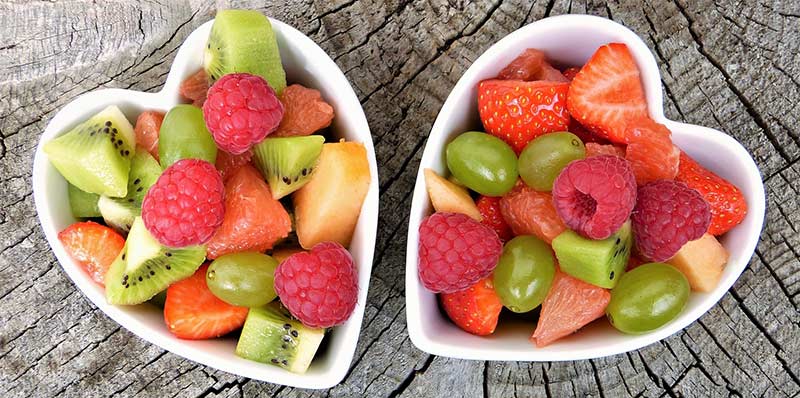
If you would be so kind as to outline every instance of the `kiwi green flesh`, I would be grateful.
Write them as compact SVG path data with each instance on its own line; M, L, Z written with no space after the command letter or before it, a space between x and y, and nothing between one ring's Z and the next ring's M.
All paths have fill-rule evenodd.
M98 206L99 195L83 191L73 185L68 183L68 196L72 213L75 218L87 218L102 217Z
M162 171L158 161L144 149L137 148L136 153L131 162L131 170L128 178L127 195L122 198L113 198L101 196L98 202L98 207L101 215L106 223L113 228L123 233L128 233L136 216L141 216L141 207L144 196L152 185L156 182Z
M282 66L278 45L269 19L260 12L251 10L222 10L217 13L206 48L204 58L204 69L212 82L224 75L230 73L249 73L263 77L279 95L286 86L285 72Z
M284 368L294 373L305 373L311 363L318 348L324 337L325 329L310 328L293 319L276 301L263 307L250 309L241 333L236 349L236 355L243 358Z
M51 163L70 184L85 192L114 197L122 197L126 195L131 159L134 155L135 137L131 124L116 106L110 106L66 133L46 143L43 148Z
M565 231L553 240L552 245L562 271L574 277L594 285L609 289L614 287L626 268L632 247L632 236L629 220L616 232L608 238L601 240L592 240L581 236L570 230Z
M316 167L324 142L324 137L316 135L309 136L268 138L255 146L254 155L256 166L267 181L274 198L279 199L299 189L309 181Z
M142 303L149 300L173 283L190 276L198 269L205 259L206 247L201 245L178 248L171 248L163 246L147 231L140 216L134 220L124 248L112 264L105 277L107 303L118 305L133 305Z

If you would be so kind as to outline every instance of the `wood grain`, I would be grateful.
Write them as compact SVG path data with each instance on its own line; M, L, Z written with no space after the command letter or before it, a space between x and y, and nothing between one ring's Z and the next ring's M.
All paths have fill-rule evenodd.
M43 2L7 1L0 3L0 186L0 397L96 396L223 397L254 396L299 397L369 397L688 396L800 396L800 204L800 128L800 3L793 1L718 0L624 1L442 1L313 0L281 2L161 0L134 2ZM343 383L328 391L301 390L248 380L196 364L146 343L111 321L79 293L57 264L37 223L30 183L32 156L41 132L53 113L76 96L104 86L159 91L180 43L195 27L212 18L217 7L253 7L299 28L323 47L346 73L364 106L373 133L380 170L381 209L374 269L362 332L354 361ZM755 256L737 283L706 315L679 334L635 352L590 361L541 363L476 362L434 357L414 348L405 329L403 282L406 222L418 162L433 120L456 80L485 49L511 31L543 17L566 13L589 13L617 20L641 35L657 57L664 86L666 115L670 118L720 129L739 139L758 161L768 191L767 221Z

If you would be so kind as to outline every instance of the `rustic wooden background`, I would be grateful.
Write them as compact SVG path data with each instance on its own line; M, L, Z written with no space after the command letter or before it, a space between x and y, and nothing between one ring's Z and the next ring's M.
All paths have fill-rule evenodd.
M93 1L33 2L16 0L0 2L0 293L0 397L95 396L303 396L368 397L687 396L800 396L800 234L799 186L800 174L800 2L772 0L661 0L613 2L554 0L532 2L444 0L410 1L299 0L287 2L169 1L116 2ZM159 91L180 43L194 28L213 17L216 7L254 7L299 28L322 46L346 73L363 104L373 132L380 169L381 215L369 301L355 358L343 383L328 391L299 390L244 379L190 362L139 339L99 312L73 285L55 261L38 225L30 187L32 157L39 135L55 111L78 95L104 86ZM666 113L669 118L726 130L749 149L761 168L768 195L767 221L756 254L734 288L707 314L685 330L663 341L636 352L591 361L546 363L517 363L465 361L431 356L414 348L405 330L403 273L406 225L412 187L426 136L441 105L459 76L488 46L517 28L543 17L573 12L594 14L618 20L640 34L657 56L663 78Z

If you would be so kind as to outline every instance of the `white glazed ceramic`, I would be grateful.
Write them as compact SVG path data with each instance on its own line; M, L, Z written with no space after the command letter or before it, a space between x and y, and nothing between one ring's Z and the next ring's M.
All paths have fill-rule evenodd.
M515 31L495 44L477 59L455 86L443 106L432 128L421 162L416 182L409 223L406 274L406 299L409 334L413 343L422 350L438 355L478 360L556 361L596 358L635 350L665 338L687 326L709 310L733 284L748 263L756 246L762 226L765 208L764 190L759 170L748 152L733 138L716 130L667 120L663 114L661 81L656 61L644 42L632 31L610 20L586 15L565 15L540 20ZM444 154L445 145L460 133L473 129L482 129L477 112L476 86L479 81L496 76L499 71L526 48L538 48L545 51L549 59L560 65L583 65L598 47L609 42L621 42L628 45L640 69L651 117L671 129L675 143L702 164L740 187L749 206L749 213L742 223L724 236L721 241L730 253L730 259L716 289L709 293L692 293L684 311L670 323L650 333L635 336L619 333L605 321L596 321L574 335L543 348L536 348L528 340L536 325L533 319L527 320L523 317L500 323L495 334L489 337L479 337L464 332L450 322L438 308L435 295L424 289L418 281L418 230L421 220L432 212L422 172L427 167L442 173L447 171Z
M162 90L156 94L117 89L100 90L81 95L56 114L47 126L36 151L33 173L34 196L39 217L48 242L65 271L83 293L105 313L124 327L146 340L172 352L197 362L234 374L279 384L308 388L328 388L339 383L349 369L357 342L364 312L373 257L378 214L378 173L370 130L359 101L342 72L326 53L310 39L295 29L279 21L271 20L276 35L288 81L318 89L337 112L332 128L335 137L363 143L367 150L371 175L371 183L350 248L359 272L359 295L356 310L347 322L331 331L306 374L294 374L277 367L242 359L234 355L236 339L229 338L200 341L181 340L169 333L164 324L162 311L149 304L134 306L114 306L106 303L103 289L91 280L67 254L57 238L58 232L74 222L68 203L66 182L49 162L42 150L42 144L70 129L93 114L112 104L119 106L131 122L143 110L159 110L165 112L180 101L178 90L180 82L202 67L203 50L213 21L209 21L195 30L181 46Z

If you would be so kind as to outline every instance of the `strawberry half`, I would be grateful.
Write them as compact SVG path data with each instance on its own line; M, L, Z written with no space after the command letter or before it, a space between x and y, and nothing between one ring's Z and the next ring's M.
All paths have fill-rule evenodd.
M591 131L616 143L628 143L626 128L628 121L648 116L646 100L637 65L626 45L619 43L612 43L600 47L572 80L567 97L567 105L570 115Z
M504 219L501 212L500 202L501 198L495 197L480 196L480 198L476 201L476 205L482 217L481 223L485 224L495 230L502 242L507 241L514 237L511 229Z
M671 132L662 124L657 123L649 118L642 118L628 123L628 128L626 132L629 142L625 151L625 157L629 162L636 178L637 185L642 185L660 179L674 179L678 171L680 156L680 151L671 141Z
M566 98L569 87L568 83L561 82L539 81L528 82L513 80L486 80L479 83L478 88L478 106L481 120L487 132L504 140L519 154L529 141L544 134L556 131L566 131L569 121L569 115L566 109Z
M444 293L440 295L443 308L453 322L462 329L472 334L484 336L494 332L503 305L494 290L491 275L465 290L453 293Z
M93 222L92 221L74 223L59 233L58 237L68 254L83 267L92 279L99 284L104 286L104 277L110 266L124 247L125 239L111 228Z
M207 339L221 336L240 328L244 323L248 313L248 308L229 305L215 296L208 288L206 282L206 272L208 268L207 264L202 266L190 277L175 283L168 288L164 308L164 318L169 331L178 337L184 339Z
M708 233L716 236L724 234L741 222L747 214L747 204L740 189L728 181L700 165L685 153L681 152L679 167L676 180L683 182L700 193L709 204L712 215Z

